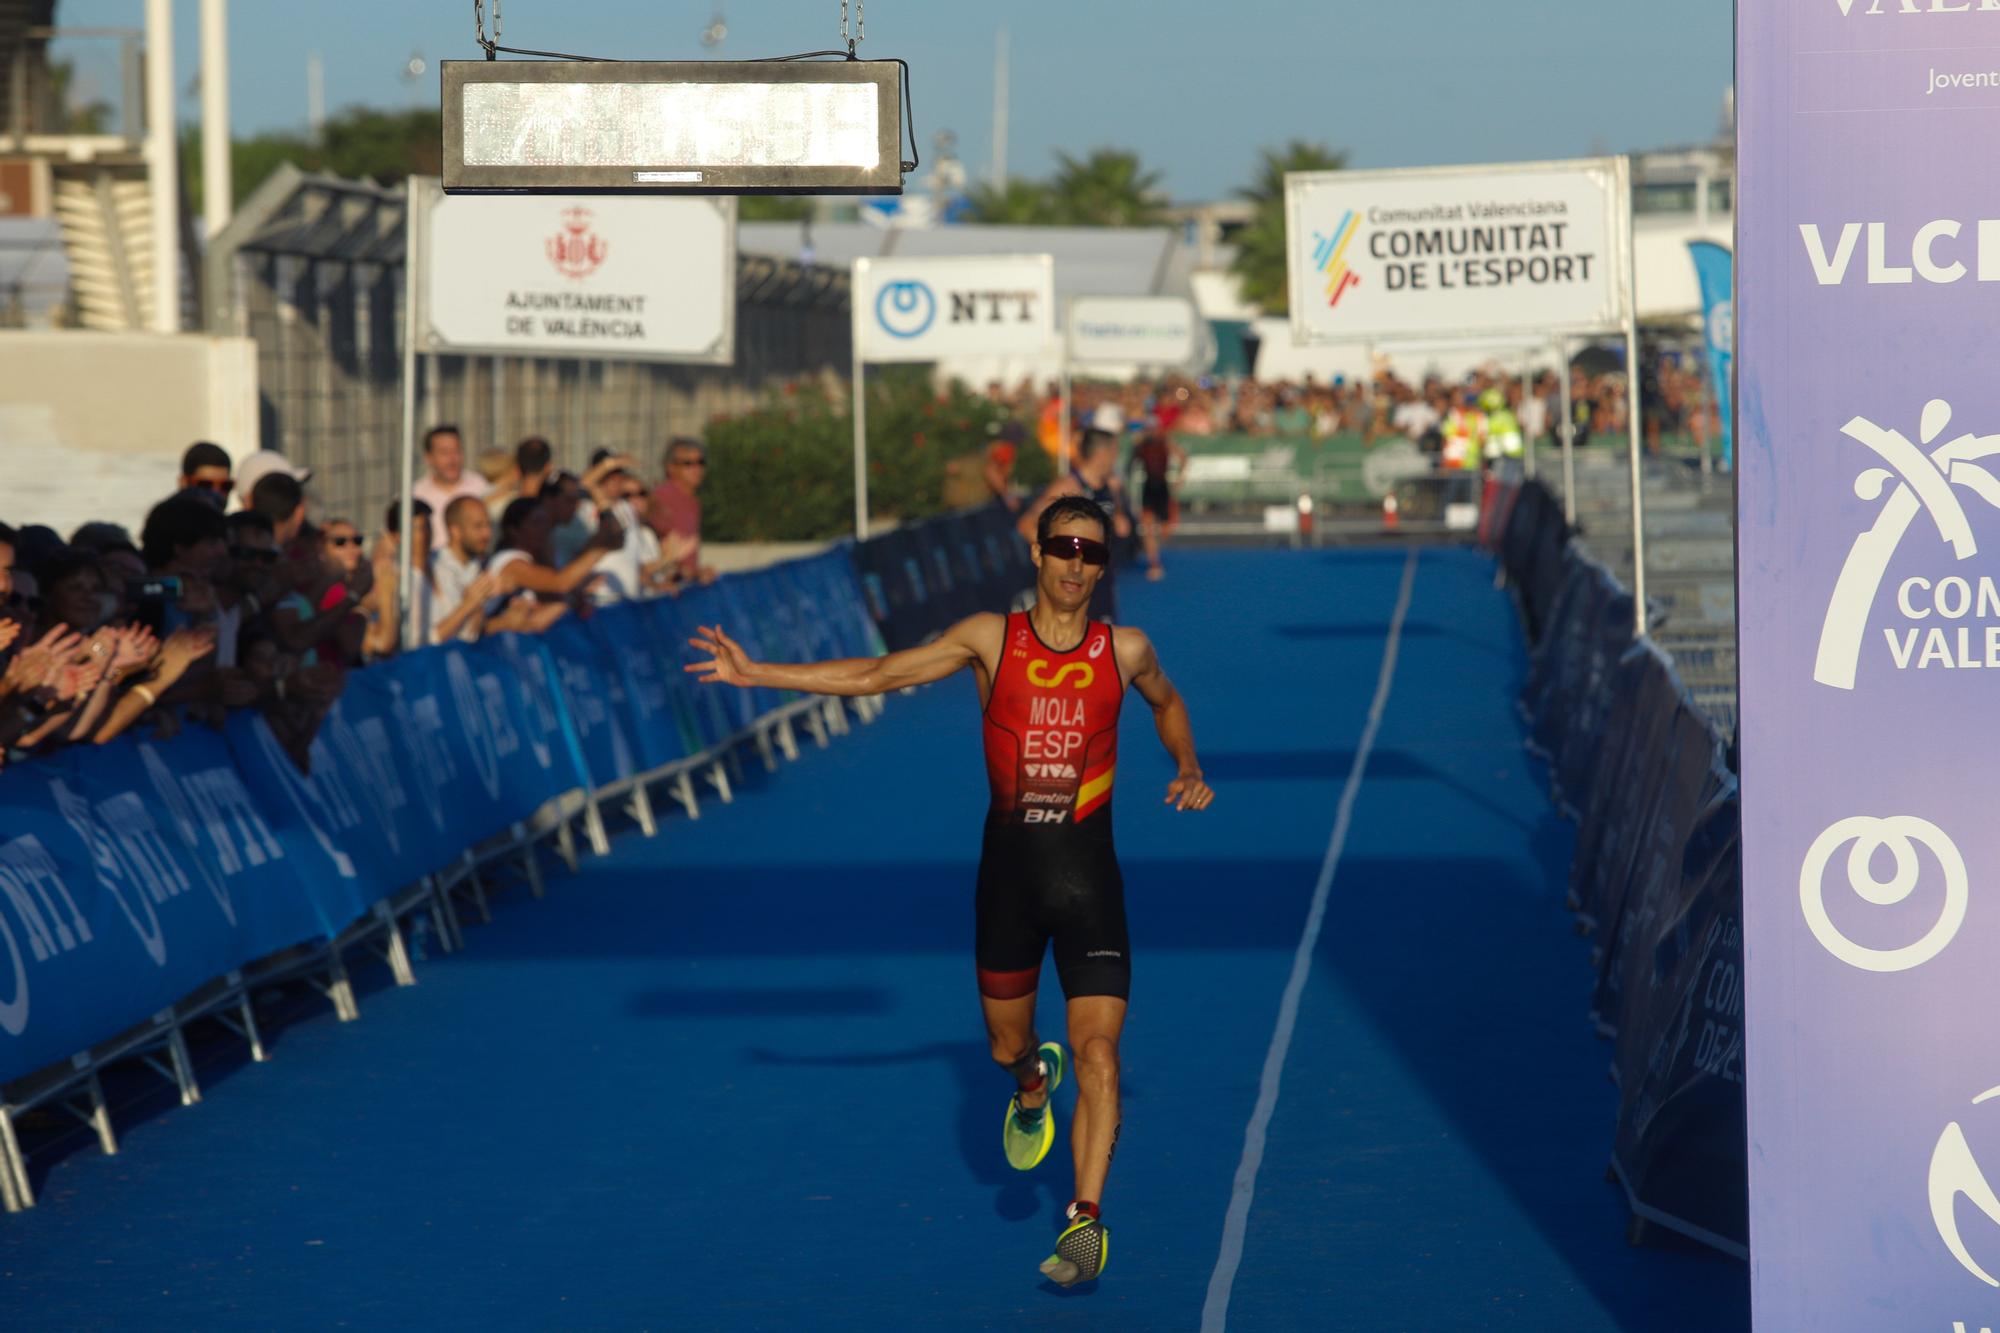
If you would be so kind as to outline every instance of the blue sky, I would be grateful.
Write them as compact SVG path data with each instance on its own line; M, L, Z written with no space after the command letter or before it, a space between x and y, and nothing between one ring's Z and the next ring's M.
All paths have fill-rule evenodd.
M874 0L862 55L909 59L921 151L939 129L956 132L960 155L979 178L990 166L995 32L1003 21L1012 32L1010 171L1046 174L1058 149L1079 152L1105 145L1136 149L1179 201L1222 196L1246 182L1258 147L1304 137L1350 150L1354 166L1379 167L1560 157L1698 142L1713 135L1732 70L1730 0L1514 0L1210 0L1026 0L984 6L954 0ZM304 126L308 53L324 58L328 107L435 103L437 59L476 57L470 0L231 0L232 114L239 132ZM751 58L833 46L838 36L839 0L504 0L505 40L513 45L637 59L701 58L700 33L719 9L728 22L724 57ZM141 25L142 0L58 0L57 23L67 27ZM177 80L185 87L197 73L199 0L176 0ZM401 76L413 51L430 62L420 88Z

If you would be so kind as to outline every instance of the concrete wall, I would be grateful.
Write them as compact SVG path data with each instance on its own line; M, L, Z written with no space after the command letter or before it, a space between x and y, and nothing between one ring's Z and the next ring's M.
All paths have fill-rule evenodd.
M148 508L173 489L181 453L195 440L213 440L239 459L257 447L258 407L255 346L246 338L212 336L0 331L0 478L0 520L16 526L41 522L66 535L85 520L104 519L138 528Z

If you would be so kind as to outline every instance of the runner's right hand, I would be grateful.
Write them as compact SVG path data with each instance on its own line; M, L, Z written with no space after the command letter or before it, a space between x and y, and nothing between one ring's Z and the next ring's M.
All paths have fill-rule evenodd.
M702 683L723 683L747 687L754 664L739 644L729 637L719 626L699 627L697 636L688 641L690 646L709 655L709 660L688 664L683 670L690 674L696 674Z

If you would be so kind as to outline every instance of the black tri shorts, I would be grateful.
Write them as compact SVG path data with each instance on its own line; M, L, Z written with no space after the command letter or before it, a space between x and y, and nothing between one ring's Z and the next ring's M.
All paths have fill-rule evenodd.
M1122 878L1106 818L1102 829L993 823L986 828L976 890L976 959L981 993L995 999L1019 998L1036 990L1045 951L1052 941L1058 975L1065 997L1130 996L1130 946L1124 906Z

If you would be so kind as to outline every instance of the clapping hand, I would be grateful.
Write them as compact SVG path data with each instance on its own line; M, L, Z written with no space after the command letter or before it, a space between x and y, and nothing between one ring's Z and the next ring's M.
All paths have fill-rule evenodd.
M149 628L142 626L133 626L121 632L115 631L117 639L112 651L109 669L122 674L152 662L160 650L159 640Z
M57 625L14 656L0 682L5 692L50 690L57 686L60 675L83 647L84 639L64 625Z
M217 632L213 625L181 629L172 634L158 650L161 674L179 678L196 661L211 654L216 648ZM150 632L145 632L150 640Z

